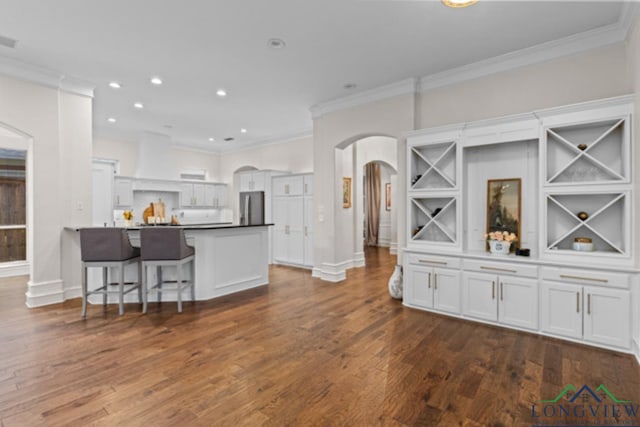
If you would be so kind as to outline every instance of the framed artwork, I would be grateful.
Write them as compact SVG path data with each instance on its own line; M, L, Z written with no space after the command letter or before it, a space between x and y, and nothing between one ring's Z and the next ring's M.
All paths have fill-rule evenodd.
M521 234L521 178L511 178L509 179L500 179L488 180L487 193L487 223L486 232L499 231L507 231L516 234L518 240L512 246L512 250L520 246Z
M351 177L343 177L343 208L350 208L351 206L351 201L352 197L351 190L351 181L352 181Z
M390 211L391 209L391 183L386 183L385 186L385 207L386 211Z

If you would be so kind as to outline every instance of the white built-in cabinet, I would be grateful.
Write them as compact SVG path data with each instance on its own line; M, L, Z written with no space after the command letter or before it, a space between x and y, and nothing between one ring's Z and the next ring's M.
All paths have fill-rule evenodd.
M312 205L312 175L287 175L272 178L272 220L274 224L273 231L273 259L275 263L309 267L313 266L313 234L311 209Z
M133 206L133 180L129 178L119 177L115 177L114 182L114 207L119 208L127 208Z
M416 131L407 137L407 244L403 261L404 304L411 307L442 312L450 315L628 352L640 347L640 326L631 320L640 316L632 301L640 301L640 276L634 268L633 241L635 223L633 167L634 149L632 141L633 106L632 97L620 97L503 118ZM521 213L518 246L531 249L531 257L491 255L487 250L484 235L486 231L487 180L521 178ZM574 239L589 237L596 247L591 253L573 250Z
M180 184L180 207L186 208L189 207L198 207L221 208L226 206L226 184L202 183L197 183L185 182Z
M237 174L239 179L239 191L243 192L248 191L265 191L267 184L267 180L265 176L266 171L249 171L245 172L241 172Z

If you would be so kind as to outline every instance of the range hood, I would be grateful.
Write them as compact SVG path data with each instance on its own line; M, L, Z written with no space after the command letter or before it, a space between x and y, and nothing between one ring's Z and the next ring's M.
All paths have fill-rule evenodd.
M172 150L172 142L169 136L162 134L150 132L142 132L138 141L138 155L136 171L136 177L141 178L169 180L177 180L179 178Z

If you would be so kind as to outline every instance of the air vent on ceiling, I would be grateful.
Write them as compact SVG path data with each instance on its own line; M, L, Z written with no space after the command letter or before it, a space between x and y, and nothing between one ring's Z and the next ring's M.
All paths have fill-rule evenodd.
M10 37L1 36L0 34L0 46L2 46L10 48L15 48L16 44L17 44L17 40L9 38Z
M224 138L225 143L226 142L229 142L234 141L234 138L232 137L226 137L228 138Z

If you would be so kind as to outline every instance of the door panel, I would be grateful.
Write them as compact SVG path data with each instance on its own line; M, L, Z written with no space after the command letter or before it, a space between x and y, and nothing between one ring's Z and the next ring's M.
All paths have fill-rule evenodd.
M446 269L434 269L434 284L434 308L453 313L459 314L461 311L460 294L461 296L460 272Z
M535 330L538 328L538 283L536 280L505 276L499 276L499 283L498 318L500 323Z
M541 299L540 303L541 311L541 329L545 332L573 338L582 338L582 313L583 307L581 286L563 284L554 282L543 281L541 288Z
M631 322L630 311L630 306L631 296L629 291L615 290L587 287L585 287L584 335L584 339L592 342L626 348L630 348L630 330L629 326Z
M432 269L423 267L413 266L409 266L406 270L407 302L409 304L426 308L433 308L433 289L431 281L433 277Z
M497 278L495 275L478 273L469 273L465 272L463 276L463 314L466 316L493 321L497 321Z

